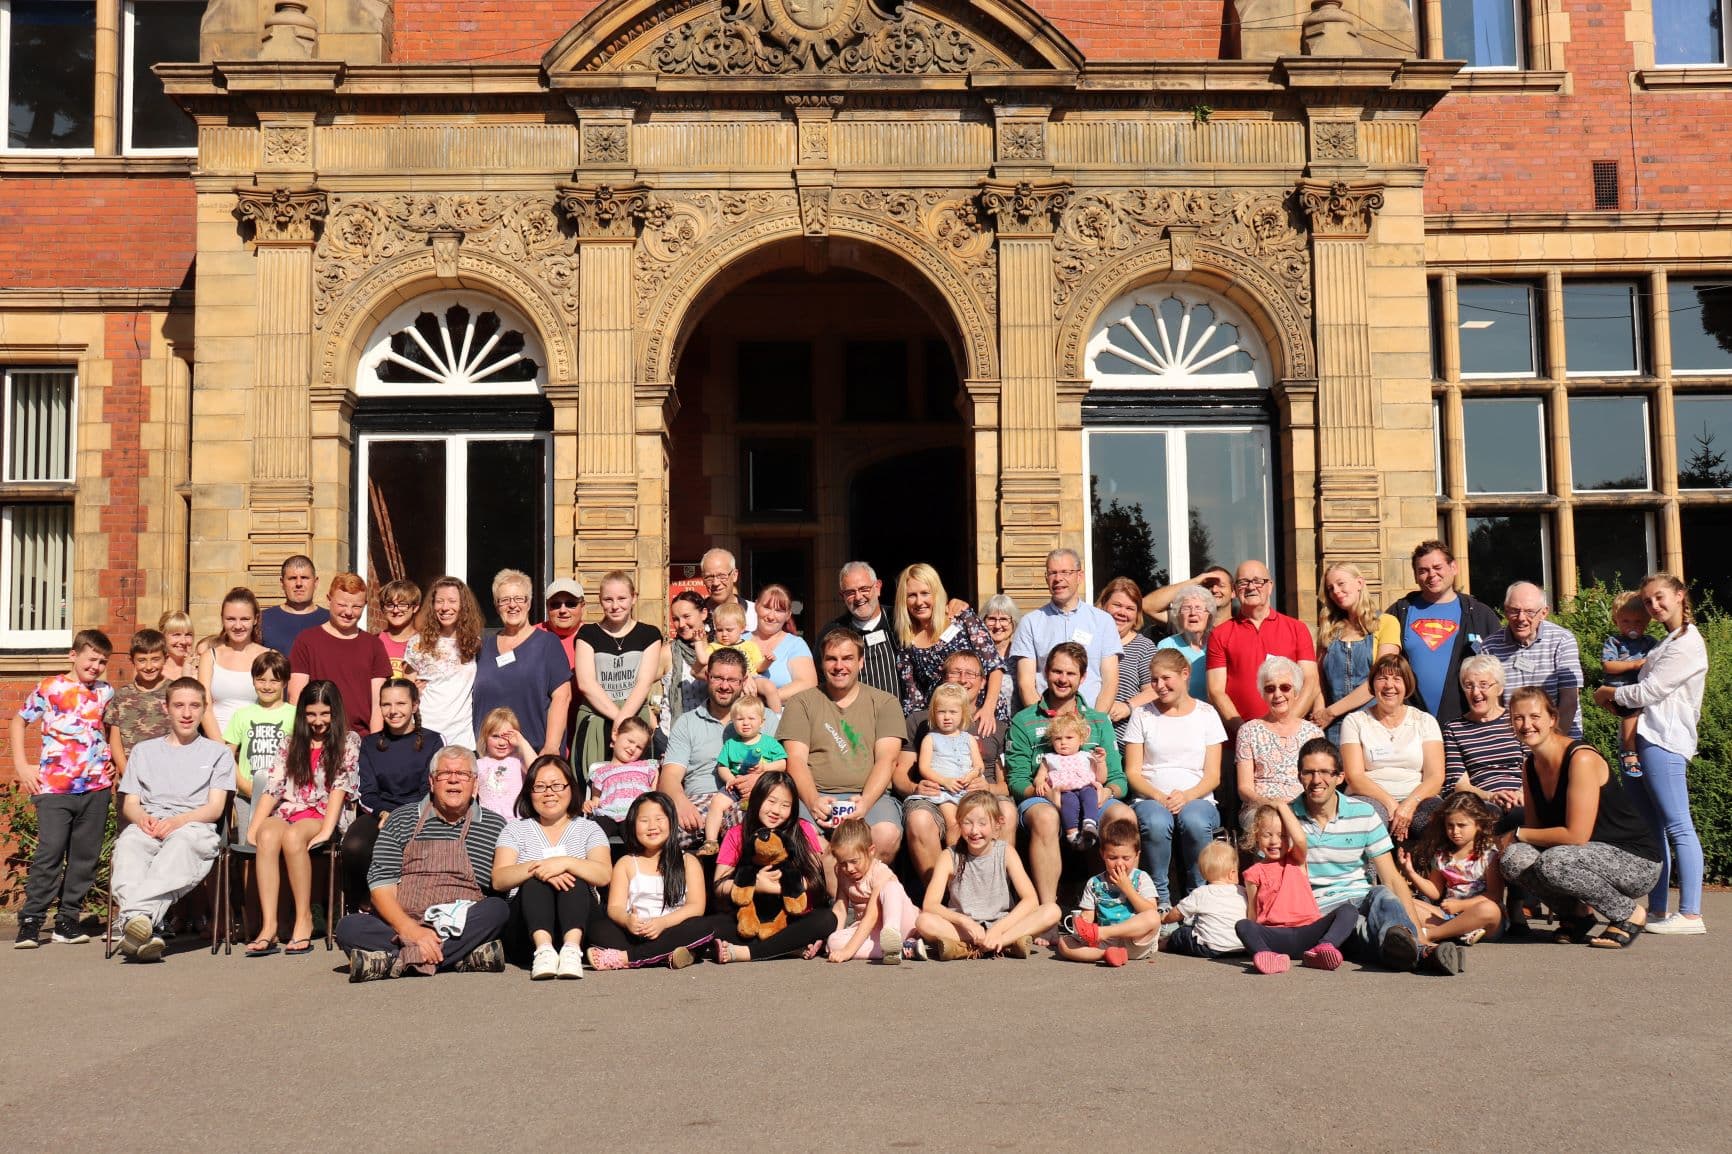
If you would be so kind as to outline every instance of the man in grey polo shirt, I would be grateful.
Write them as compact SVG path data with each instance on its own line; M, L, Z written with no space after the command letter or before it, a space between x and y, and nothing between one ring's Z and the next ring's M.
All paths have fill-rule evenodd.
M679 822L682 845L694 849L702 844L707 807L721 788L715 769L731 721L732 709L741 696L747 680L745 658L737 649L714 650L708 666L708 698L704 703L681 714L673 723L659 778L659 789L673 800ZM736 778L741 784L740 797L745 798L762 771L755 771ZM763 732L775 736L778 715L766 709Z
M1582 737L1580 694L1584 679L1577 640L1571 631L1548 620L1549 604L1545 591L1532 582L1520 581L1509 586L1504 601L1505 626L1481 640L1478 651L1498 658L1505 670L1505 704L1516 689L1539 686L1556 705L1559 718L1572 738Z
M1102 610L1088 603L1084 595L1084 576L1079 556L1072 548L1053 549L1046 559L1045 578L1052 600L1023 616L1013 637L1009 656L1016 660L1019 707L1025 708L1035 702L1045 690L1044 666L1053 646L1069 640L1083 646L1088 656L1087 670L1078 694L1083 703L1105 714L1117 697L1119 660L1123 651L1116 623Z

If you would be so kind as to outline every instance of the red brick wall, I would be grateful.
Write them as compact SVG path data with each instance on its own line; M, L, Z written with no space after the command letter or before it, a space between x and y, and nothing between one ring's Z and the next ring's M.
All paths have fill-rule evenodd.
M0 284L16 288L100 287L165 289L179 287L188 280L195 251L195 197L191 181L184 177L92 177L47 175L0 177Z

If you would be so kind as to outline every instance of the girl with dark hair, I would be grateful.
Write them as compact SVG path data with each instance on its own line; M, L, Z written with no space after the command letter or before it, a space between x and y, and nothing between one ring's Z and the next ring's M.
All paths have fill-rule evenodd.
M658 718L658 731L664 735L671 733L672 724L679 716L703 703L707 695L707 686L693 671L696 642L707 637L709 611L701 593L686 589L674 597L670 604L670 637L662 656L662 705Z
M1501 811L1471 793L1452 793L1435 815L1411 856L1406 850L1398 850L1398 860L1418 896L1417 908L1424 919L1419 928L1425 943L1457 938L1469 946L1488 934L1496 935L1503 924L1503 880L1498 868L1500 854L1496 844L1496 831Z
M581 816L586 787L565 758L549 754L534 759L525 775L525 783L515 805L518 819L508 823L497 841L491 880L495 891L510 891L511 921L507 935L508 951L520 959L529 955L532 981L582 978L582 937L593 916L596 886L607 884L613 866L606 834L595 823Z
M708 943L732 921L724 916L706 916L702 869L697 857L679 850L677 814L671 798L658 791L641 794L632 803L622 824L626 855L614 865L605 916L595 916L590 926L589 965L597 971L665 965L676 970L697 960L694 951Z
M815 825L797 817L793 779L784 770L764 773L752 790L742 823L726 833L716 859L715 891L727 924L715 941L717 962L764 960L799 952L813 958L837 925L822 867L823 848ZM747 942L737 929L737 890L746 887L768 894L807 894L807 913L789 917L786 927L769 938ZM779 865L759 870L752 849L772 834L778 837L788 857Z
M367 874L378 830L392 811L419 803L429 793L429 767L435 754L445 745L440 735L423 727L419 711L419 691L411 679L395 678L387 680L380 691L380 709L384 727L362 739L358 771L359 809L342 840L346 890L351 906L362 907L368 902Z
M297 704L292 730L267 771L263 792L256 794L247 840L257 847L255 867L262 914L260 934L245 950L249 958L277 953L276 933L281 870L286 866L294 905L293 935L282 951L291 955L310 953L312 872L311 850L328 842L346 824L358 787L359 736L348 729L341 693L333 681L309 680Z

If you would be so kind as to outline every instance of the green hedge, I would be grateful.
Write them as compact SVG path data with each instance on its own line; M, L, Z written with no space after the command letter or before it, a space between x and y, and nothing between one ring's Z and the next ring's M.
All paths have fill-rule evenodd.
M1692 814L1705 851L1707 878L1722 882L1732 879L1732 616L1708 604L1696 614L1709 654L1709 669L1699 730L1699 750L1688 769ZM1601 684L1600 652L1611 627L1611 606L1620 590L1597 584L1583 590L1571 604L1553 615L1553 620L1572 630L1578 639L1587 683L1583 704L1585 736L1606 754L1609 763L1616 766L1617 718L1588 700L1592 688Z
M0 907L14 909L22 905L24 898L24 881L37 845L36 812L29 796L14 783L0 788L0 843L9 849L0 878ZM84 913L99 913L103 907L103 896L108 885L111 855L116 833L117 806L111 805L108 810L103 845L97 868L95 884L85 902Z

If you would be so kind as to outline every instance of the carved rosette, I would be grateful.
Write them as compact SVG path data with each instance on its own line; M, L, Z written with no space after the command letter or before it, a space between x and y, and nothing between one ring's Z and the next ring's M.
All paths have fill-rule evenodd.
M576 224L580 238L586 239L635 240L648 215L653 203L649 188L643 184L620 185L601 184L592 186L561 185L557 201L560 210Z
M1346 120L1320 120L1312 124L1313 154L1316 159L1350 161L1358 158L1358 125L1356 121Z
M582 160L587 165L623 165L629 162L629 127L623 124L588 124L583 126L580 139Z
M1003 120L998 125L998 156L1000 160L1043 161L1046 155L1045 136L1045 122L1037 120Z
M1304 181L1298 187L1300 202L1310 219L1312 232L1321 237L1363 238L1369 234L1372 218L1382 208L1384 201L1383 185L1376 183L1352 183L1341 181L1329 183Z
M264 168L305 168L309 166L311 150L309 129L295 125L269 125L262 130Z
M1041 237L1052 235L1055 221L1070 202L1072 190L1068 183L1055 181L1023 182L1013 184L983 183L980 194L981 205L994 219L999 236Z
M328 202L325 192L315 188L265 188L242 186L235 189L237 200L236 214L241 221L252 226L254 246L286 246L313 245L327 214Z
M1140 281L1159 274L1203 270L1244 287L1259 299L1281 336L1287 376L1311 376L1311 261L1307 240L1286 193L1261 190L1133 189L1109 192L1086 191L1074 194L1060 217L1054 237L1055 280L1052 315L1061 322L1061 377L1080 378L1084 328L1107 302Z

